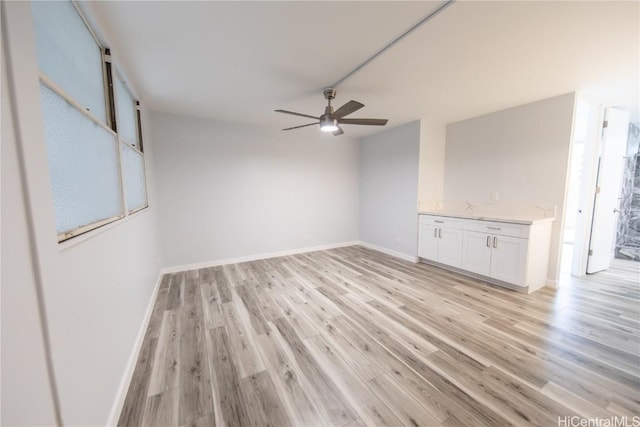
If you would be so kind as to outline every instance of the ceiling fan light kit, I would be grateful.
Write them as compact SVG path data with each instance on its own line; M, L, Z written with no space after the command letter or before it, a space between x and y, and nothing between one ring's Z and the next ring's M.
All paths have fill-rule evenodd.
M320 121L320 127L321 131L328 132L334 132L338 130L338 123L336 119L333 119L330 115L326 115L326 114L321 116Z
M364 104L351 100L339 108L335 112L331 104L331 100L335 98L336 92L335 88L324 88L323 94L328 103L323 114L318 117L309 115L280 109L275 111L281 113L311 118L319 121L307 124L283 129L285 131L319 124L322 132L332 132L334 136L342 135L344 132L339 124L368 125L383 126L387 123L387 119L346 119L344 117L364 107Z

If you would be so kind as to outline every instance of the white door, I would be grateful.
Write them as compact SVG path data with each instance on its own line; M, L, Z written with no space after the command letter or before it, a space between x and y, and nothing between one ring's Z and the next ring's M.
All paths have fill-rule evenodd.
M437 261L438 255L438 241L437 230L438 230L435 226L424 224L419 224L419 237L418 256L422 258L428 259L433 261Z
M463 232L462 230L443 228L439 228L438 234L439 238L438 249L438 262L455 267L461 267L462 263L462 254Z
M613 257L620 194L622 181L624 158L628 134L629 118L628 112L623 111L612 108L607 108L606 115L607 126L604 130L599 164L590 241L589 246L589 254L587 262L587 273L594 273L609 268L610 261Z
M525 277L527 258L528 239L503 236L493 236L491 240L492 251L491 260L491 277L506 282L520 286L526 286Z
M490 276L491 256L491 245L492 239L491 235L484 233L464 230L463 235L463 243L462 268L468 271L487 276Z

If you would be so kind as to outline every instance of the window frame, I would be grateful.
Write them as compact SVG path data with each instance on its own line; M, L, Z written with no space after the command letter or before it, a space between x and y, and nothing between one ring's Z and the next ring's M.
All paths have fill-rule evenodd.
M114 86L115 79L118 79L130 96L133 103L135 116L134 118L138 140L136 145L130 144L122 137L120 133L116 132L118 143L122 189L122 193L124 201L125 217L143 210L149 207L149 203L148 180L146 162L142 142L142 130L141 121L140 102L130 89L128 85L117 68L112 66L111 73L112 78L110 84L113 97L115 123L117 124L119 119L118 114L118 96ZM131 149L141 155L143 162L143 171L145 182L145 195L146 205L130 210L126 201L126 177L123 168L123 162L121 158L123 146L127 147L124 149Z
M129 146L134 148L142 154L144 152L140 147L142 146L141 141L141 136L140 113L139 115L140 105L137 98L117 68L112 65L111 68L111 78L114 85L117 78L125 90L130 96L133 102L134 112L135 112L134 119L136 130L136 136L138 140L135 145L128 144ZM114 111L113 111L115 123L121 122L121 118L119 116L118 107L118 94L112 84ZM127 142L122 138L125 143Z
M68 242L74 238L91 232L113 223L126 219L130 216L150 208L146 159L143 151L140 101L130 89L122 75L114 65L112 61L110 49L106 47L100 42L75 0L69 0L89 32L101 53L102 69L102 75L106 113L106 122L101 120L67 93L40 70L38 74L39 81L54 92L75 109L83 114L93 122L114 136L115 146L117 153L121 204L122 209L120 214L77 227L71 230L57 234L58 243ZM125 175L122 156L122 144L134 150L142 156L146 205L132 210L127 206ZM114 86L114 79L119 79L131 97L134 103L135 120L138 139L137 145L128 144L117 130L118 119L117 96Z

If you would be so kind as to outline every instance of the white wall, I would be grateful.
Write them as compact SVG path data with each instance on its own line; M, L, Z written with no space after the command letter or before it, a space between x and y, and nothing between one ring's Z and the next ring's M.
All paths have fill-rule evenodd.
M414 259L417 254L417 213L420 137L420 122L416 121L361 139L360 147L360 240L404 257Z
M15 79L12 83L16 94L16 116L25 158L26 186L34 214L32 225L42 272L44 301L51 340L51 352L63 423L71 425L106 425L116 400L159 273L160 257L156 230L154 188L150 188L151 209L100 231L91 233L89 239L79 238L74 245L65 248L57 243L52 196L49 181L42 123L33 31L28 2L3 2L9 56ZM12 262L12 268L2 271L2 300L3 312L2 339L3 357L7 347L23 339L32 340L35 336L33 295L19 295L11 292L14 284L24 285L26 293L30 283L25 278L29 261L24 250L24 223L15 229L5 229L5 192L13 195L20 180L15 167L2 170L3 215L2 264ZM31 394L30 386L45 382L40 365L31 381L16 384L12 376L2 377L2 420L4 425L5 411L12 417L10 424L28 424L37 417L50 425L50 405L40 393ZM8 353L11 357L2 361L2 371L26 372L33 364L41 365L40 344L33 343L34 355L16 353L26 350L21 346ZM5 324L5 306L20 305L26 297L25 319ZM9 216L10 226L22 215L17 209ZM153 145L150 138L145 138L145 146L149 156ZM42 413L38 414L18 410L26 407ZM5 254L5 248L14 248L16 253ZM152 165L148 162L148 174L153 175ZM3 157L5 144L3 127ZM11 310L6 316L16 316ZM42 400L35 405L34 399Z
M429 119L422 119L420 122L420 137L419 170L418 199L421 205L433 206L437 203L441 203L443 199L444 173L444 166L446 139L446 125Z
M53 399L48 374L40 313L29 245L29 236L21 184L19 177L17 149L14 136L5 65L4 49L2 55L2 102L1 169L2 175L1 226L2 230L1 253L1 344L0 389L2 406L0 424L5 426L14 425L52 425L56 423Z
M321 133L318 129L304 129L288 132L267 128L154 112L152 116L151 130L155 146L154 162L156 167L164 266L170 266L206 262L357 240L358 178L358 143L345 135L338 137Z
M570 93L447 125L445 164L444 201L476 201L489 200L491 192L498 192L500 201L511 202L533 202L551 204L557 207L556 219L553 224L548 279L556 281L561 245L561 229L563 221L565 191L568 172L575 94Z

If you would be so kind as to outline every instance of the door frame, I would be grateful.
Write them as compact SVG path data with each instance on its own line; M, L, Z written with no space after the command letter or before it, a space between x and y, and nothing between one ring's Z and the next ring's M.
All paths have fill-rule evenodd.
M569 153L569 166L565 186L564 209L563 222L561 236L565 236L566 218L571 215L576 217L575 228L575 236L570 273L574 276L585 276L586 272L592 224L593 217L592 213L595 199L595 191L597 179L597 173L603 137L603 125L606 107L586 100L578 96L576 101L589 110L589 115L582 168L581 183L579 189L578 212L568 212L567 202L571 172L573 165L571 161L574 147L576 130L572 129L571 147ZM578 104L574 110L573 125L575 127L578 111ZM561 276L562 259L558 273L558 280ZM564 250L561 250L561 257L567 256Z
M614 212L619 212L620 204L620 196L624 173L623 160L626 154L626 147L628 143L629 119L629 111L614 107L610 107L605 110L605 122L614 123L619 120L625 125L619 130L622 134L623 141L614 138L614 128L610 125L602 128L597 158L596 186L593 190L593 205L588 248L590 253L594 239L594 231L598 230L606 219L601 217L605 212L611 215L610 211L603 211L603 205L597 205L603 196L608 201L612 201L611 197L616 196L613 210L614 214L612 236L613 246L607 256L607 265L614 256L616 236L620 216ZM615 171L619 173L615 188L610 175L605 173L603 179L600 175L603 169L603 155L608 161L605 165L608 172ZM586 275L602 271L602 258L600 258L600 266L596 259L592 258L598 270L589 273L589 258L587 258L586 269ZM606 191L596 192L598 187L602 188ZM613 166L613 161L618 161L617 166ZM612 157L612 153L617 156Z

